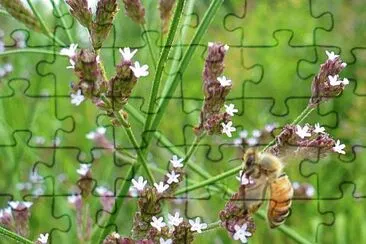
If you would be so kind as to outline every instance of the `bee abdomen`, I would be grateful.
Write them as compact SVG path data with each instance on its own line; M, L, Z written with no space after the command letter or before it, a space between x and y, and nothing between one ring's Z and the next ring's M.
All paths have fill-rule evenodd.
M267 216L269 221L270 227L274 228L278 226L284 222L288 216L290 212L291 202L292 204L293 190L292 185L287 176L288 175L283 175L273 181L270 185L270 199Z

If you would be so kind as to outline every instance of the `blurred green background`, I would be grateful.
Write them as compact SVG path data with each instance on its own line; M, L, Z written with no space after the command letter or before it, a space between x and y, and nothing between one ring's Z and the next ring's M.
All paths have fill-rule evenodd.
M262 129L266 124L275 123L281 126L292 121L307 105L312 77L318 72L320 64L326 60L325 49L337 52L348 65L342 75L350 80L350 84L340 96L320 106L306 121L312 124L318 122L325 127L329 133L346 145L347 154L343 156L333 155L315 162L292 162L285 170L292 181L312 184L316 190L312 200L294 200L291 215L285 224L312 243L366 243L366 234L360 230L366 229L366 208L365 151L362 145L366 145L365 126L366 86L364 80L366 76L366 3L362 0L343 1L337 0L322 1L293 0L279 1L270 0L250 1L233 0L224 2L204 37L198 46L187 70L181 77L181 82L173 98L160 98L171 100L159 128L178 149L187 150L194 137L192 127L197 125L203 97L201 77L208 41L218 41L228 44L230 49L225 59L225 75L233 80L233 88L228 97L230 102L235 104L240 113L232 119L237 130L232 139L222 136L207 137L194 156L194 161L213 175L224 172L240 164L238 148L233 145L233 140L239 137L240 130ZM122 128L112 128L107 117L100 113L91 102L87 101L76 107L69 102L70 82L77 80L73 73L65 68L68 64L67 58L50 54L27 52L7 54L7 50L15 50L15 38L25 38L27 48L47 50L59 52L60 47L56 47L44 36L29 31L22 25L4 13L0 12L0 28L4 33L5 53L0 53L0 68L9 63L13 65L13 71L0 79L0 207L5 207L10 199L33 201L31 220L31 239L35 239L40 232L52 232L52 243L77 243L74 211L67 202L67 196L76 190L77 175L76 171L80 163L93 163L93 176L96 186L105 186L116 192L123 181L127 166L114 158L107 150L100 149L84 135L100 126L107 126L107 136L118 145L135 153ZM101 54L109 78L114 74L114 68L120 57L118 47L138 48L136 59L150 66L150 75L138 81L129 103L146 115L148 98L154 73L149 52L141 28L126 17L122 5L112 32L105 44ZM179 208L186 218L201 216L207 224L215 221L229 196L202 189L188 193L188 200L166 202L164 214ZM187 35L178 39L179 44L173 47L163 79L163 86L175 70L170 70L176 48L184 51L208 7L210 0L194 1L192 11L186 11L183 17L187 24ZM159 15L156 1L143 1L146 8L148 33L152 39L156 60L162 45ZM270 229L265 221L256 217L257 229L249 243L295 243L292 239L280 231ZM117 219L119 232L128 236L136 206L136 199L130 198ZM167 168L171 152L154 139L148 161L163 169ZM17 183L27 182L32 168L45 178L42 196L36 197L33 189L21 191L17 190ZM60 19L40 1L34 3L60 39L67 41ZM225 230L219 229L197 237L194 243L234 243ZM80 47L88 47L89 43L86 31L65 14L63 18L72 29L73 36ZM143 126L131 117L132 128L140 140ZM92 210L94 220L97 212L101 207L98 196L94 192ZM235 189L239 185L234 176L221 182ZM188 170L188 179L203 180ZM60 3L61 12L68 13L66 5ZM58 143L57 148L52 148L55 139ZM155 177L159 179L163 176L157 173Z

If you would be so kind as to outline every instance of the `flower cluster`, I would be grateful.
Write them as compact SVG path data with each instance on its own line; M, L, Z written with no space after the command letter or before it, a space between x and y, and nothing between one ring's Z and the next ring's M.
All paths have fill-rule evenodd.
M320 70L318 74L314 78L312 82L312 95L309 102L309 106L314 107L322 102L327 100L340 94L344 90L345 86L349 84L349 80L345 78L343 80L339 79L339 73L345 68L347 64L341 60L341 58L333 52L325 51L328 58L325 63L320 66Z
M308 200L312 199L314 195L316 192L314 188L311 184L305 183L293 182L292 185L294 192L294 198L299 199L304 199Z
M175 3L175 0L159 0L160 20L161 18L162 24L162 32L165 33L167 32L170 18L172 11L172 9Z
M232 136L232 132L236 131L236 128L232 126L233 124L230 118L239 111L234 106L234 104L225 105L225 99L232 87L232 81L224 76L221 76L224 69L224 57L229 48L229 46L218 43L208 43L208 54L205 61L205 65L203 73L203 87L205 96L204 100L204 104L200 114L200 124L195 128L195 132L198 136L205 132L211 134L223 133L230 137ZM225 107L225 113L220 111Z
M80 177L77 183L83 197L86 198L91 193L92 187L92 181L91 168L91 164L80 164L80 168L76 170L78 171L77 172L80 176Z
M142 0L123 0L126 15L132 19L135 23L140 24L144 24L145 22L145 9L141 1Z
M86 133L86 138L95 142L95 144L103 148L103 149L107 149L111 152L115 151L114 150L114 147L112 143L105 137L106 129L105 127L99 127L94 131L92 131L87 134Z
M268 124L262 129L255 129L250 132L250 133L246 130L241 130L239 134L239 138L236 138L233 142L235 146L241 147L242 151L245 152L245 149L249 147L256 147L254 146L264 145L270 142L273 138L273 134L274 130L279 126L275 123L271 123L273 124Z
M269 152L285 160L287 157L294 158L298 157L303 158L317 159L326 155L326 153L333 152L345 154L345 150L344 152L345 144L341 144L339 140L335 141L328 133L326 133L324 128L317 123L313 126L307 124L303 126L297 125L285 125L279 135L275 137L276 143L268 149L268 153Z
M29 176L28 181L24 182L18 182L16 185L17 190L27 193L31 191L32 189L32 195L35 197L37 197L43 194L44 194L45 190L44 180L42 176L37 173L39 172L35 169L32 169L30 172Z
M69 196L68 197L67 199L71 206L72 205L76 212L76 221L77 235L79 240L83 242L89 241L91 237L92 223L92 218L91 220L88 204L85 202L80 194L73 194Z
M9 207L0 210L0 224L22 236L27 237L29 233L29 219L31 214L30 212L30 208L33 204L32 202L20 201L11 201L9 202L8 203Z
M96 188L96 191L100 197L100 202L102 205L104 210L108 212L110 212L114 209L113 208L115 201L115 197L113 192L108 190L106 187L100 186Z

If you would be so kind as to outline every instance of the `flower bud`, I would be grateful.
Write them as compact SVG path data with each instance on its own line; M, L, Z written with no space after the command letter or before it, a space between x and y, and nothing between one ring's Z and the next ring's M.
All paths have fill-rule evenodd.
M88 0L66 0L66 2L71 8L70 13L71 11L71 15L75 17L79 22L80 24L89 29L91 25L92 21L92 12L90 8L88 6Z
M16 232L17 233L22 236L27 237L29 233L29 219L31 214L29 209L32 205L32 203L31 202L27 202L11 201L9 204L11 208L13 219L14 217L14 224Z
M171 15L173 6L174 6L175 2L175 0L159 0L160 20L161 18L162 24L162 32L165 33L167 32Z
M132 20L138 24L144 24L145 22L145 18L144 20L145 14L145 9L141 1L142 0L123 0L124 5L126 13L126 15L132 19Z

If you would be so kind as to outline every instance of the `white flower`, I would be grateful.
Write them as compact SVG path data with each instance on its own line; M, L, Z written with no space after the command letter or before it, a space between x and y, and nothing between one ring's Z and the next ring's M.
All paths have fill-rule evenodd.
M163 217L159 217L159 219L157 219L154 215L152 218L153 222L150 222L151 226L152 226L158 230L159 231L161 231L161 228L166 226L166 225L163 221Z
M241 131L239 135L240 135L240 138L245 138L249 135L248 134L247 130L242 130L244 131Z
M134 188L135 188L139 191L142 191L147 183L146 179L145 181L144 178L141 176L140 175L137 182L135 179L132 179L132 183Z
M273 124L269 124L265 125L265 129L267 132L271 132L276 128L276 124L274 122Z
M182 163L184 159L182 158L179 159L177 155L173 155L172 159L170 161L172 164L174 168L179 168L183 167L183 164Z
M255 129L255 130L252 131L252 136L257 138L261 136L261 134L262 134L260 130Z
M224 46L225 51L228 51L229 49L229 47L226 43Z
M315 126L314 132L317 133L324 133L325 129L324 127L321 127L319 123L316 123Z
M241 227L238 225L236 225L234 226L235 232L233 236L234 241L235 240L239 240L243 243L247 243L247 237L251 236L252 235L251 233L247 231L247 225L245 222Z
M345 154L345 151L343 150L345 147L345 145L340 143L340 140L337 140L336 145L332 148L333 150L334 151L340 154Z
M311 197L315 194L315 190L314 187L309 185L305 192L305 193L307 197Z
M296 134L302 139L304 139L306 137L310 137L311 135L308 131L309 128L306 124L303 128L299 125L296 125Z
M49 235L48 233L43 234L41 233L37 241L41 243L42 244L47 244Z
M172 173L167 173L167 175L166 175L168 178L167 182L168 184L172 184L173 182L178 183L179 183L179 179L177 178L181 175L179 174L177 174L173 171L170 172Z
M333 76L329 75L328 77L329 81L329 84L332 86L337 86L341 84L341 81L338 80L338 75Z
M193 231L197 231L199 233L203 232L202 231L202 229L205 229L209 226L205 223L199 223L201 222L200 217L198 217L194 220L196 221L191 220L190 218L189 223L191 225L191 229L189 230Z
M86 176L86 175L89 171L91 167L91 164L80 164L80 168L79 169L78 168L76 172L80 175L82 176Z
M75 68L75 64L76 64L74 60L70 59L69 58L70 66L65 67L68 69L74 69Z
M81 197L80 195L73 194L75 195L68 196L68 198L67 199L70 204L74 204L75 203L82 198Z
M13 71L13 67L12 64L8 63L3 66L3 67L5 71L5 72L9 73Z
M330 52L326 50L326 52L325 50L327 57L328 55L328 60L334 61L333 60L338 57L340 56L338 55L334 55L336 54L332 51Z
M103 196L108 192L108 189L106 187L100 186L95 189L98 194L98 195Z
M296 190L300 187L300 183L298 182L293 182L292 186L294 190Z
M75 104L73 105L79 106L85 99L85 97L81 94L81 90L79 89L76 94L71 94L71 104Z
M161 181L161 182L158 183L160 184L154 183L154 187L155 187L158 193L162 193L169 188L169 185L167 184L163 184L165 183Z
M68 56L70 58L74 57L76 54L76 52L78 44L72 44L68 47L70 48L62 48L60 52L60 55Z
M31 170L29 176L29 181L32 183L36 183L34 184L41 183L44 181L44 180L42 176L38 174L38 172L36 168L35 170Z
M180 216L179 212L175 212L175 215L174 216L169 214L168 215L168 223L173 226L179 226L179 224L183 222L183 217L180 217Z
M226 113L230 115L230 116L234 116L235 115L233 114L238 112L238 109L235 109L235 105L233 104L226 105L225 103L224 107L225 106Z
M232 127L232 121L229 121L227 124L223 123L221 123L222 127L223 127L222 129L222 133L225 133L228 137L232 137L232 133L230 133L236 131L236 128L234 127Z
M172 244L172 242L173 244L172 239L170 239L164 240L164 239L160 237L159 242L161 244Z
M130 68L133 72L136 78L143 77L147 76L149 74L148 69L148 65L146 65L140 66L140 64L137 60L134 64L134 66L130 66Z
M27 209L31 207L33 204L32 202L24 201L9 201L8 203L11 208L14 209L23 208L27 208Z
M344 62L340 65L344 68L348 65L346 64L348 63Z
M244 175L242 169L239 173L239 174L240 175L235 178L241 183L239 184L244 185L253 184L253 182L252 178L247 176L244 172Z
M230 86L232 83L232 81L227 79L225 76L221 76L223 77L218 77L217 80L221 83L219 84L223 87Z
M242 145L242 139L240 138L236 138L233 143L234 143L235 146L239 146Z
M215 44L213 42L208 42L208 47L211 47Z
M97 131L92 131L87 134L86 137L88 139L92 140L99 136L101 136L105 134L106 130L107 129L103 127L99 127L95 130Z
M258 139L253 137L249 138L246 140L246 141L249 146L253 146L257 144L258 143Z
M123 49L120 48L119 51L120 52L122 56L125 61L130 61L136 53L137 51L137 49L133 50L132 53L129 47L127 47Z
M344 78L344 79L340 81L343 85L348 85L349 84L349 80L346 78Z

